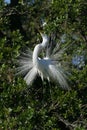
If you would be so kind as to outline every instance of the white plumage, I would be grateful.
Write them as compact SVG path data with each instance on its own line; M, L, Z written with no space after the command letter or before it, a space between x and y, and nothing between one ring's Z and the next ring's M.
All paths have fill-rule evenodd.
M46 57L42 58L39 57L39 55L42 51L42 50L46 49L46 52L49 52L49 48L46 47L48 47L49 39L47 35L41 33L42 38L43 40L41 44L36 45L33 52L29 49L27 52L23 53L22 52L22 56L20 56L19 63L19 67L17 69L18 74L22 74L25 75L24 80L26 81L27 85L33 84L32 83L38 74L40 76L43 81L44 77L46 79L49 81L52 81L57 83L61 85L59 86L65 89L68 89L67 77L61 65L60 66L60 62L58 62L58 58L60 58L65 49L64 48L60 50L59 51L59 46L56 46L56 49L54 49L53 53L47 53Z

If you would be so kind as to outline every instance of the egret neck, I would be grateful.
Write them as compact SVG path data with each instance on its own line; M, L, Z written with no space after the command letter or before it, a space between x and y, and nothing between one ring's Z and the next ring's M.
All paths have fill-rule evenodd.
M42 49L42 45L40 44L39 44L35 46L33 53L33 63L34 65L38 64L38 57Z
M40 53L42 50L43 49L45 49L46 48L49 41L49 39L47 35L45 34L40 33L42 37L42 43L35 46L33 53L33 62L34 66L36 64L38 64L38 57Z
M42 37L43 40L42 43L41 43L43 48L46 48L49 42L49 37L45 34L40 33Z

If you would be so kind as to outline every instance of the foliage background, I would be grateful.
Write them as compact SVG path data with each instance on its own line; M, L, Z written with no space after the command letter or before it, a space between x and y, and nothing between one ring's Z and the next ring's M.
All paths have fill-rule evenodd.
M87 130L87 63L87 6L87 2L84 0L53 0L42 0L44 1L36 0L32 1L28 0L25 1L21 0L11 0L10 4L7 4L2 0L0 2L0 124L1 130ZM45 30L51 37L51 42L55 42L63 43L62 46L68 44L72 44L64 54L64 59L68 60L68 65L70 69L70 81L69 86L70 84L71 90L69 91L61 90L58 85L50 84L45 80L43 84L39 76L32 85L33 86L28 87L21 76L14 76L15 70L15 66L16 60L21 51L23 51L28 47L33 50L34 46L39 43L40 43L41 39L37 29L41 24L44 19L47 23ZM72 63L74 57L82 57L82 61L77 58L78 62Z

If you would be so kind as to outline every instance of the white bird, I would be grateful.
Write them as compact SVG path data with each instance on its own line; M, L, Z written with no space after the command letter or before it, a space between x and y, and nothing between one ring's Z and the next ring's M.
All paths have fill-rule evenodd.
M26 80L27 85L33 84L32 83L37 76L38 74L41 78L43 82L43 79L47 79L48 81L52 81L56 83L56 84L60 84L59 86L65 89L68 89L67 77L63 69L58 60L58 58L60 58L65 49L64 48L58 51L59 47L58 45L56 48L57 49L54 49L53 53L49 54L48 52L46 56L47 57L41 58L39 56L43 50L48 49L45 51L49 52L48 43L49 45L49 38L46 34L42 34L41 32L41 35L43 40L41 44L36 45L33 52L29 49L26 51L28 52L22 53L22 56L20 56L19 63L20 66L17 68L18 74L22 74L25 75L24 78L25 82Z

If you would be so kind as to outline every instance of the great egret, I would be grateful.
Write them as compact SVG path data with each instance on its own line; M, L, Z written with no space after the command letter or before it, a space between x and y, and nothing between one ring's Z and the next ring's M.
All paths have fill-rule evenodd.
M67 77L61 65L60 66L60 62L58 62L58 58L62 56L61 55L64 51L64 49L58 51L59 47L59 45L53 52L53 54L51 54L47 53L46 57L42 58L39 57L39 56L42 51L43 50L47 48L47 52L49 52L48 43L49 45L49 38L46 34L42 33L40 33L42 37L42 43L39 44L35 46L33 53L29 48L24 54L23 52L21 57L20 55L19 62L20 66L17 68L18 74L25 74L24 79L26 81L27 85L33 84L32 83L38 74L41 78L43 82L43 80L44 78L48 80L48 81L52 81L57 83L60 84L61 87L66 89L70 88L68 86L67 80Z

